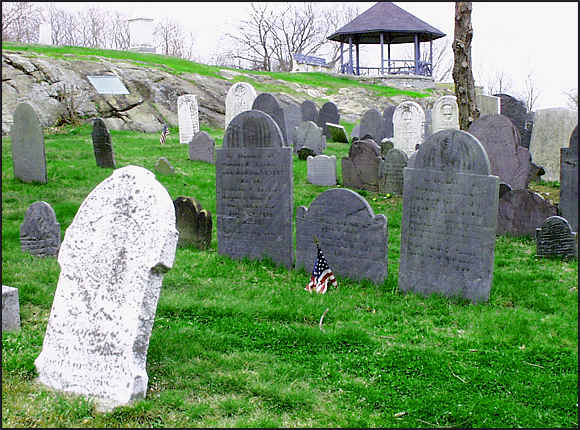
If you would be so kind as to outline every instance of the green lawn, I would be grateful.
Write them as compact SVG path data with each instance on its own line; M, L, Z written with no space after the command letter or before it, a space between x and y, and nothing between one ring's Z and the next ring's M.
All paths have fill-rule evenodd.
M91 128L87 125L45 136L48 185L25 184L13 178L10 138L2 138L2 283L19 289L22 329L17 333L2 333L2 427L485 427L578 427L578 262L536 258L534 240L497 237L494 276L489 303L475 305L439 296L402 295L397 289L401 219L401 198L361 191L375 212L387 216L389 235L389 275L382 285L338 278L339 288L321 296L303 291L310 273L289 271L265 261L235 261L217 254L215 190L215 166L188 160L187 145L180 145L177 129L172 129L166 147L159 146L159 135L111 130L117 167L133 164L152 170L158 158L164 155L176 169L175 176L156 176L172 197L193 196L212 213L214 223L213 240L210 250L177 249L174 267L165 275L149 347L147 365L149 381L146 399L108 413L97 413L93 404L80 398L56 393L36 385L34 360L40 352L60 268L54 257L35 258L20 251L19 228L28 205L42 199L54 207L63 235L83 200L113 170L96 167L90 135ZM307 205L326 187L307 184L306 162L294 157L294 206ZM347 156L347 144L328 143L327 155ZM221 143L223 131L201 127ZM319 318L328 309L321 327Z

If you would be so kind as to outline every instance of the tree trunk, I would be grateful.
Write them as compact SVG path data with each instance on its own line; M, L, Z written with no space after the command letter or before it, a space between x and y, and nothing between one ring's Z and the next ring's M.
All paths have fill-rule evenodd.
M455 24L453 48L454 56L453 78L455 85L455 91L459 112L459 124L461 130L467 130L472 122L479 117L479 110L476 105L475 94L475 88L472 70L471 55L471 43L473 35L473 29L471 23L471 15L472 7L471 2L455 2Z

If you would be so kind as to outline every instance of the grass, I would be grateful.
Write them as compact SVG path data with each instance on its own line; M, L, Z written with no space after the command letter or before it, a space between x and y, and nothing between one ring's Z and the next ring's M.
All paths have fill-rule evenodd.
M34 360L40 353L60 269L55 257L35 258L20 251L19 226L29 205L42 199L54 207L63 236L85 196L113 171L96 167L88 125L64 128L45 136L48 180L46 185L23 184L13 177L10 138L2 138L2 283L19 289L22 330L2 335L2 427L469 427L578 427L578 262L535 258L535 242L530 238L497 237L494 276L489 303L475 305L437 295L425 297L397 292L402 200L361 190L375 212L387 215L389 232L388 277L381 285L338 278L339 288L319 297L303 291L310 273L284 269L266 261L235 261L218 254L215 211L215 166L188 160L186 145L179 145L177 129L172 129L165 147L159 146L159 135L111 130L117 168L132 164L152 170L158 158L164 155L177 170L174 176L156 176L172 197L193 196L212 213L214 225L210 250L177 249L174 267L165 275L148 351L147 366L149 381L146 399L108 413L96 413L94 404L82 398L54 392L35 384ZM294 157L294 206L307 205L327 187L310 185L306 180L306 162ZM348 145L330 142L326 153L340 158L347 155ZM223 131L202 126L220 145ZM328 307L321 331L318 321Z

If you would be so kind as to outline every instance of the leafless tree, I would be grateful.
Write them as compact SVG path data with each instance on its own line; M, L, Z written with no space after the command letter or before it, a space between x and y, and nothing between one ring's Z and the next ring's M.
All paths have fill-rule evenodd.
M537 86L536 80L533 72L529 72L526 79L524 83L524 88L523 93L521 97L522 101L525 103L526 107L529 112L533 111L533 109L541 93Z
M486 86L487 93L491 95L498 94L505 94L513 91L513 83L511 78L504 70L500 70L495 72L492 76L487 79Z
M578 88L575 88L568 91L564 92L564 96L565 94L567 98L568 107L574 110L578 110Z
M38 42L39 30L40 23L44 20L41 8L34 3L22 1L23 2L2 2L2 40L19 42L24 43L34 43Z
M128 50L130 46L130 34L128 21L125 15L116 11L111 13L110 18L111 25L109 41L109 47L113 49L122 50Z
M163 54L180 58L190 59L192 57L193 51L194 38L191 32L186 34L183 28L178 22L171 18L165 18L157 22L153 33L154 37L154 42L158 49L158 52Z
M107 13L101 9L96 7L90 7L77 13L78 45L81 46L95 48L101 47L103 48L107 46L106 34L108 34L108 26Z

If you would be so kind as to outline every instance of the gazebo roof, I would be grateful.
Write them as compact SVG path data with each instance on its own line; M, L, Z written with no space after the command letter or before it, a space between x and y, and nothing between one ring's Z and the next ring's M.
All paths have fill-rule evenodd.
M384 42L393 44L410 43L414 43L414 35L418 33L420 42L424 42L434 40L445 36L445 34L397 6L391 2L378 2L373 6L350 22L342 27L326 39L347 43L350 35L357 44L380 44L380 33L385 33Z

